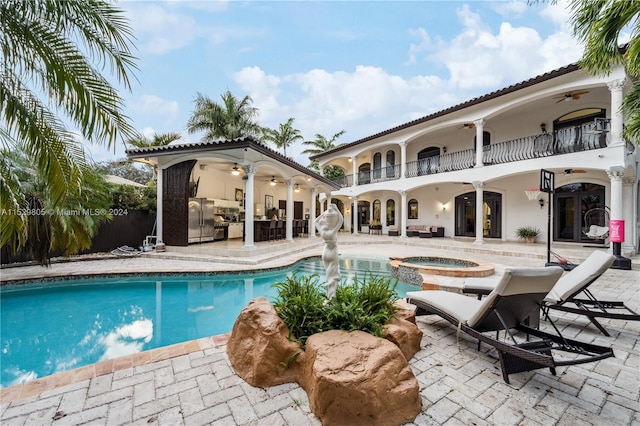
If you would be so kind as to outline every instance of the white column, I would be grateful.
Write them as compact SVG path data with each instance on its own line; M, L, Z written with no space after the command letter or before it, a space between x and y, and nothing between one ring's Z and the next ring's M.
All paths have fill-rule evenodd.
M399 143L400 149L400 154L401 168L400 179L402 179L406 178L407 167L406 148L406 141L403 141Z
M255 249L254 240L254 177L256 169L252 164L247 166L243 166L243 169L247 178L245 182L245 193L246 197L245 208L245 222L244 227L245 239L243 249L247 249L250 250Z
M157 190L156 215L156 243L163 242L163 176L164 168L158 165L157 172L157 182L156 186Z
M351 157L352 163L352 175L353 177L352 186L356 186L357 184L357 158L355 155Z
M311 191L311 198L310 217L308 225L309 229L309 238L316 238L315 224L316 212L317 187L313 187Z
M623 97L623 89L626 82L625 78L611 81L607 83L609 89L611 93L611 137L610 146L615 146L624 145L623 132L623 116L621 108Z
M623 255L631 256L636 254L636 249L634 244L637 240L636 231L637 233L637 227L634 220L634 208L637 204L636 196L637 192L636 187L637 179L629 177L625 177L622 179L623 203L623 218L625 221L625 232L624 236L625 240L622 245L622 249Z
M622 210L623 202L622 179L624 175L624 168L621 166L612 166L607 172L610 179L611 189L610 212L610 219L620 220L623 219L623 214Z
M399 192L401 196L401 203L400 210L401 214L400 235L403 238L407 238L407 231L408 215L407 196L407 192L403 190Z
M476 190L476 196L475 229L476 238L474 244L484 244L483 233L483 190L484 186L483 182L477 181L473 181L472 183Z
M293 180L286 180L285 182L287 186L286 214L286 241L293 242L293 190L294 184Z
M358 230L357 223L359 215L358 208L358 197L353 197L353 203L352 208L353 216L352 214L353 220L353 235L358 235Z
M476 140L475 144L476 152L476 162L475 167L483 167L483 138L484 120L480 119L474 121L476 132Z

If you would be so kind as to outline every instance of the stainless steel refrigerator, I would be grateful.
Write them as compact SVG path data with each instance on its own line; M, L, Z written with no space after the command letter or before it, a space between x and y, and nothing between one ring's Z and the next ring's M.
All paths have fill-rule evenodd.
M214 208L214 201L204 198L190 198L189 201L188 238L188 243L193 243L209 241L213 241L215 236L214 217L215 213Z

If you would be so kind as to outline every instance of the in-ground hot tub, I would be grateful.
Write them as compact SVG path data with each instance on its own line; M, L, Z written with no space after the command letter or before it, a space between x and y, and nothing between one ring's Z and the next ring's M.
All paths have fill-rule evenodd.
M392 276L403 281L422 286L423 289L434 289L441 288L439 281L435 276L458 277L462 278L469 277L486 277L494 275L495 271L494 265L489 263L472 260L427 256L414 256L416 257L395 258L391 258L390 263L392 270Z

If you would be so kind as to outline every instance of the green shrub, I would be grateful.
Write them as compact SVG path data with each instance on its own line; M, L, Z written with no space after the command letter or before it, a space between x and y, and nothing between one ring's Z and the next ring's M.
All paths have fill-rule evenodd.
M378 337L382 336L384 326L398 310L394 304L398 297L396 290L396 283L392 283L390 279L367 273L362 281L356 277L352 283L344 283L338 287L335 298L327 302L325 289L316 275L287 277L285 281L274 284L278 289L278 295L273 304L275 310L288 327L294 339L304 347L308 338L313 334L334 329L348 331L361 330Z
M290 332L303 346L308 336L326 330L324 307L326 296L323 288L320 284L317 275L303 276L295 275L273 285L278 289L278 295L273 304L276 312L288 327Z

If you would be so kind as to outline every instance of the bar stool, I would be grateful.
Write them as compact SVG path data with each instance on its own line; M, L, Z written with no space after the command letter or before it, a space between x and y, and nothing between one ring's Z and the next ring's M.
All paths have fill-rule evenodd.
M285 237L284 232L283 220L281 219L277 221L276 234L276 239L281 239Z
M267 227L262 226L262 240L270 241L276 237L276 227L277 221L275 220L271 220L269 226Z

